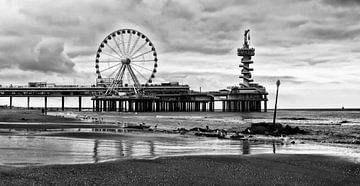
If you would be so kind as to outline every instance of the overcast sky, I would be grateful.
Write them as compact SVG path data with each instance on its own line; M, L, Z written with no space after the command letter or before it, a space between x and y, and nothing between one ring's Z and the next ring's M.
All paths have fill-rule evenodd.
M247 28L251 29L251 44L256 50L253 77L256 82L265 86L269 92L270 108L273 104L276 79L281 79L279 108L350 107L360 107L360 20L360 0L260 0L176 0L63 0L59 1L43 0L28 0L24 1L0 0L0 85L25 84L29 81L45 81L60 84L94 84L96 77L94 63L95 53L102 39L113 31L124 28L133 28L146 34L154 44L158 52L159 64L156 82L175 81L190 85L193 90L216 90L240 84L240 71L238 67L241 58L236 55L236 49L242 46L243 32Z

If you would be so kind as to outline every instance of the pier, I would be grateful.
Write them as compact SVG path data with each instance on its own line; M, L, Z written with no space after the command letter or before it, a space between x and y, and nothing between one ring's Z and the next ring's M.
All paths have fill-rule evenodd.
M27 108L30 108L31 97L40 97L44 98L44 111L48 110L48 97L61 97L61 102L58 107L65 111L65 97L78 97L78 110L82 111L82 103L83 97L91 97L92 103L92 110L95 112L212 112L216 111L229 112L256 112L267 111L267 97L268 93L264 87L254 82L251 73L254 69L249 66L253 63L252 56L255 56L255 49L249 46L249 29L244 32L244 43L242 47L237 50L237 55L242 57L239 67L241 72L239 77L243 81L237 86L232 86L225 89L214 91L202 92L192 91L188 85L181 85L177 82L173 82L154 84L152 81L157 71L158 63L158 55L153 43L142 33L132 29L120 29L108 35L101 43L96 53L95 65L97 77L95 85L82 86L76 85L57 85L53 83L41 82L29 82L28 85L20 86L16 86L0 87L0 97L9 97L9 107L13 108L13 97L27 97ZM128 46L119 46L112 41L121 36L119 39L129 41ZM131 42L131 37L137 37L136 43ZM143 44L138 47L138 40L142 40ZM146 49L147 52L141 53L141 49Z

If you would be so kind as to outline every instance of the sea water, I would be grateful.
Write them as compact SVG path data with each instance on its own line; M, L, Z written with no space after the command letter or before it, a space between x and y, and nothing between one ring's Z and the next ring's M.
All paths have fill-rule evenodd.
M248 141L219 139L199 137L193 138L180 138L169 140L160 140L156 138L152 140L143 140L139 138L120 139L116 140L60 137L40 136L0 136L0 165L15 166L19 167L32 165L68 164L91 163L96 163L113 160L134 159L151 159L161 157L177 156L200 155L230 155L267 154L274 153L275 147L275 153L286 154L318 154L342 157L356 163L360 163L360 148L338 146L333 146L321 144L278 144L274 145L270 143L253 143Z
M3 132L0 136L0 165L21 166L36 165L61 164L94 163L113 160L123 159L144 158L149 159L167 156L200 155L240 155L270 153L274 152L274 145L270 143L254 143L246 141L199 137L187 135L154 133L151 137L144 138L135 134L118 138L108 139L100 137L96 138L57 137L53 136L29 135L22 133L7 134ZM323 138L325 143L320 143L316 140L293 144L275 144L275 153L306 154L316 154L331 155L345 158L360 163L360 147L356 140L360 140L360 112L356 110L279 110L277 120L284 125L298 126L302 129L309 131L310 138L316 139ZM128 120L154 122L164 121L158 124L158 128L174 129L180 126L189 129L193 127L203 127L232 129L237 128L245 128L255 122L272 122L273 111L265 113L233 113L209 112L203 113L199 112L193 113L110 113L102 115L98 115L110 121L121 121ZM95 113L77 112L75 116L83 116Z

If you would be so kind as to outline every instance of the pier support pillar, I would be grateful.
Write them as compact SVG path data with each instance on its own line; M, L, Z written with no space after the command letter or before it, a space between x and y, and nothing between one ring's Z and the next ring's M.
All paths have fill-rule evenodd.
M10 109L12 109L12 98L14 97L10 96L9 99L10 97Z
M44 99L44 114L48 113L47 112L47 96L45 96Z
M27 109L31 108L30 107L30 97L28 95L27 100Z
M102 100L102 106L103 104L102 111L107 111L107 107L106 103L107 105L106 100Z
M62 97L62 105L61 108L63 112L64 110L64 102L65 100L63 95Z
M264 112L267 112L267 101L264 101Z
M78 110L81 111L82 110L81 106L82 108L82 97L80 95L78 99L79 99L79 105Z

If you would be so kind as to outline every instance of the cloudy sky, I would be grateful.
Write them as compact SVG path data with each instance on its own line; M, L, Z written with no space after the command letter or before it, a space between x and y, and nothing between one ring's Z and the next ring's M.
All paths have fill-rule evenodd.
M243 30L251 28L251 44L256 50L253 76L255 81L265 86L269 92L270 108L273 104L276 79L281 79L279 106L283 108L346 107L360 107L360 20L360 0L303 0L299 1L279 0L176 0L64 0L60 1L42 0L17 1L13 0L0 0L0 85L25 84L29 81L45 81L60 84L94 84L96 77L94 63L95 53L102 39L113 31L124 28L133 28L146 34L155 45L159 56L159 64L156 82L175 81L190 85L192 89L217 90L240 83L238 78L240 57L236 56L236 49L242 45Z

